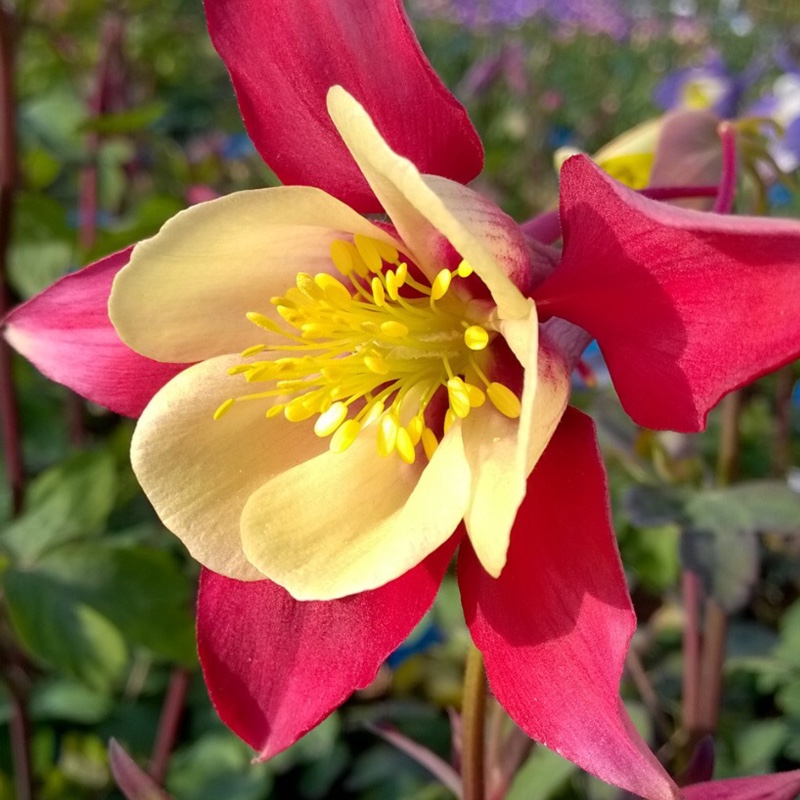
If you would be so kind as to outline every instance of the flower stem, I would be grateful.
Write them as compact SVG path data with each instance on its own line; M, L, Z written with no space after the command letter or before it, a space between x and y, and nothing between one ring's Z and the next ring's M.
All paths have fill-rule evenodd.
M189 671L182 667L176 667L172 673L160 717L154 746L150 761L149 774L159 786L163 785L169 761L175 742L181 717L183 712L191 676Z
M476 647L472 646L467 656L463 692L462 721L462 764L463 800L485 800L485 779L484 724L486 701L486 692L484 664L482 655Z
M700 663L700 601L702 590L699 576L694 571L684 570L682 576L682 589L685 619L683 635L683 665L682 714L682 723L688 737L688 751L701 736L699 729Z
M15 21L8 10L0 3L0 319L10 310L11 302L7 276L7 255L11 237L12 211L17 185L17 151L15 121L13 30ZM25 480L17 402L12 375L11 350L4 338L0 337L0 418L2 425L3 451L8 481L11 492L13 513L17 515L21 511Z
M776 374L776 417L773 447L772 472L776 477L785 477L791 463L792 405L792 394L794 382L794 371L792 365L788 365L779 370Z
M12 209L17 186L17 173L18 169L15 118L14 65L15 20L7 7L0 1L0 319L9 311L11 302L7 278L7 255L11 237ZM10 736L16 796L18 800L33 800L35 795L30 743L30 727L27 709L28 683L27 675L18 661L15 647L10 642L8 647L3 649L1 670L11 701ZM15 517L21 512L25 485L25 476L16 392L13 381L11 351L4 338L0 335L0 425L3 441L3 453L12 503L12 512Z
M718 131L722 147L722 175L716 200L713 208L714 212L724 214L731 213L736 193L737 171L737 160L736 131L732 124L725 121L719 124Z

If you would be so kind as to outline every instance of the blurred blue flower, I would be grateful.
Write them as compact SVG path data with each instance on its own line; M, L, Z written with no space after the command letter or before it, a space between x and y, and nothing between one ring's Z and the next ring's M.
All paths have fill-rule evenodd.
M666 76L657 86L654 91L654 100L663 110L686 109L709 109L724 119L731 119L736 117L743 92L756 80L763 70L761 63L754 63L738 76L732 73L718 54L712 52L708 54L704 64L677 70Z

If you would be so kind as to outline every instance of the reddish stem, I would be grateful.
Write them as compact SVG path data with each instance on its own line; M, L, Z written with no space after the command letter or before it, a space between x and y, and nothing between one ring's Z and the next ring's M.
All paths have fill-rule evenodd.
M703 691L700 697L699 710L700 714L699 729L703 734L714 734L717 726L722 690L722 675L724 664L727 627L727 614L718 601L710 597L706 605L706 616L700 679Z
M7 277L7 257L12 231L12 212L17 183L17 150L15 126L15 114L13 32L14 22L9 12L0 3L0 318L4 317L12 305ZM8 482L11 490L13 511L15 515L21 510L23 497L25 478L16 394L13 383L11 351L4 338L0 337L0 420L2 425L3 449Z
M684 570L682 574L682 588L685 620L683 634L683 689L682 693L683 727L689 735L690 748L700 736L699 729L700 663L700 605L702 589L699 576L692 571Z
M173 750L185 704L191 676L190 672L182 667L176 667L172 673L162 709L155 741L150 761L149 774L157 784L163 785L166 775L170 757Z
M735 128L728 122L721 122L718 128L718 133L720 137L722 148L722 175L716 200L713 209L715 213L729 214L732 210L736 192L737 172L737 153Z
M7 256L12 230L12 210L17 184L18 167L15 122L14 61L14 20L9 10L0 2L0 319L10 310L11 301L7 277ZM34 783L30 747L30 735L27 708L27 676L17 662L15 652L3 652L2 669L12 706L10 729L15 788L17 800L34 800ZM15 516L21 511L25 484L25 475L16 395L12 372L11 351L4 338L0 337L0 426L2 430L5 465L12 498L12 511Z

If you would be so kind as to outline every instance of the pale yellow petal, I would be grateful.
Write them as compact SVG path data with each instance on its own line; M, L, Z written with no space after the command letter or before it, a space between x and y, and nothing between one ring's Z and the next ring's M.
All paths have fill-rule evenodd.
M333 272L329 251L332 240L358 233L393 244L393 239L344 204L320 190L310 187L278 187L237 193L191 207L171 218L156 236L137 245L128 264L115 279L109 305L110 317L122 339L134 350L158 361L191 362L244 349L260 340L261 334L244 316L250 310L276 316L269 301L294 285L297 273Z
M518 508L525 496L527 479L548 443L566 408L570 388L568 368L556 349L544 337L540 337L533 311L529 320L509 320L501 327L525 372L520 418L515 420L509 419L494 411L489 404L474 410L464 422L464 445L472 476L472 497L465 519L468 535L479 559L486 570L495 577L499 576L505 564L511 532Z
M328 110L342 138L421 269L432 279L445 264L447 242L468 262L490 290L501 317L514 318L527 316L527 302L510 277L524 274L530 263L528 248L518 226L492 203L466 187L443 178L421 175L412 162L394 153L382 138L364 108L340 86L334 86L328 92Z
M242 510L251 493L274 475L320 453L328 444L313 433L313 423L290 423L281 416L265 419L266 402L257 400L237 402L220 420L213 420L214 411L227 399L254 389L240 377L230 377L225 370L239 359L218 357L189 368L171 381L151 401L138 422L131 448L132 465L139 481L165 526L182 540L194 558L213 571L242 580L263 579L263 575L247 561L242 550L240 528Z
M250 561L299 600L328 600L372 589L395 579L420 562L450 537L463 517L470 491L469 470L465 459L459 424L455 423L426 466L421 458L409 466L395 456L381 457L376 453L375 426L365 429L351 447L341 454L327 452L279 475L254 493L246 505L242 519L243 546Z

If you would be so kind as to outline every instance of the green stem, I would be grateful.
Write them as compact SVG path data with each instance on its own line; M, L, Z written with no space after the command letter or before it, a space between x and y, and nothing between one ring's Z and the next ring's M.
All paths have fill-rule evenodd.
M479 650L472 646L467 656L463 692L462 721L462 764L463 800L485 800L485 776L484 725L486 701L486 688L483 658Z

